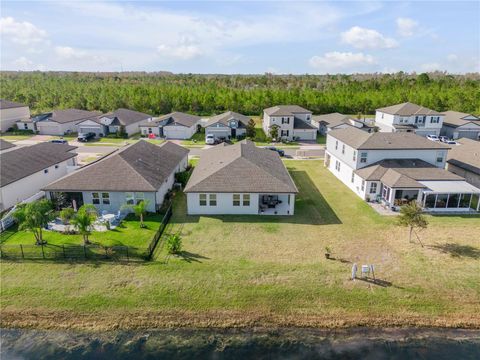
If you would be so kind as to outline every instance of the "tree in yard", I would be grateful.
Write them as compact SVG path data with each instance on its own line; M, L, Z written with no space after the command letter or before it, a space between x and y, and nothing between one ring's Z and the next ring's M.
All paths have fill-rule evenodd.
M47 243L43 241L43 236L42 229L47 226L48 222L54 219L55 215L53 209L52 203L46 199L32 202L27 204L21 205L18 208L13 214L14 219L19 223L19 229L33 232L36 241L36 245L41 245Z
M418 236L415 232L415 228L424 229L428 227L428 222L425 217L422 213L422 209L416 201L411 201L409 204L402 206L400 211L400 215L398 219L398 226L409 227L410 230L409 235L409 241L412 242L412 234L414 232L423 248L423 245Z
M140 221L140 227L143 228L145 227L144 222L144 216L147 212L148 204L149 206L149 201L147 200L143 200L134 205L127 206L132 209L136 216L139 217Z
M60 211L59 215L62 221L65 226L65 232L68 233L69 231L69 227L71 219L74 217L75 213L74 209L69 207L70 208L65 208Z
M277 140L278 136L278 126L276 125L272 125L270 128L270 135L272 139Z
M80 207L80 208L70 221L70 223L76 227L79 233L83 236L84 245L90 244L88 237L90 235L92 226L97 217L97 212L95 207L91 204L87 204Z
M255 121L252 119L250 119L246 127L246 134L247 138L249 138L253 140L255 138L256 134L255 125L256 127Z
M170 254L177 254L181 252L182 246L182 241L180 235L176 234L173 234L167 238L166 243L167 252Z

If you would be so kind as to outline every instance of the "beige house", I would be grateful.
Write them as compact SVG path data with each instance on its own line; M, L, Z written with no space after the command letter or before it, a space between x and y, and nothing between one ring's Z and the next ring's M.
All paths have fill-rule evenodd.
M27 120L30 118L30 110L28 105L23 104L2 99L0 99L0 131L4 132L14 127L14 126L18 121Z

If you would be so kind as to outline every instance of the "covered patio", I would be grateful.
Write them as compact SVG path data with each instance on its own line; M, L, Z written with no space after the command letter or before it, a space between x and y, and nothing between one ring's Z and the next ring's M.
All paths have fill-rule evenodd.
M427 187L423 190L422 205L426 211L436 212L436 211L469 212L474 211L478 212L480 209L480 189L464 181L423 181L421 183Z
M259 194L259 214L264 215L289 215L293 214L293 208L291 204L290 196L295 196L290 194Z

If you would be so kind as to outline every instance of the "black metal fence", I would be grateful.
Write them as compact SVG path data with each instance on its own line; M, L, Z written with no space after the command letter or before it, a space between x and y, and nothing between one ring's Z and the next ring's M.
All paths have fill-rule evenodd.
M172 203L170 203L163 218L159 227L147 249L147 260L151 260L154 252L163 233L166 227L167 226L172 215Z

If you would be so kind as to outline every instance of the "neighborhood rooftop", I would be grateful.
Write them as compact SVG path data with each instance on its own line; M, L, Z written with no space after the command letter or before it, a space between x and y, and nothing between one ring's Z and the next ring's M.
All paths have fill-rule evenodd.
M188 155L188 150L171 142L166 142L159 146L141 140L82 168L48 185L44 190L53 191L93 191L97 190L114 191L127 191L152 192L156 191L175 169L183 158Z
M293 116L298 113L299 114L309 114L312 112L308 110L297 105L279 105L277 106L272 107L265 109L264 108L265 113L270 116Z
M444 115L444 119L443 124L447 126L456 127L464 125L470 123L475 123L479 125L480 127L480 118L467 113L460 112L454 111L447 111L443 113Z
M209 126L218 123L228 126L230 120L234 119L238 121L240 127L245 127L251 119L247 116L232 111L228 111L221 114L213 116L210 118L205 126Z
M80 121L85 119L92 118L99 116L101 113L97 111L90 111L75 109L67 109L63 110L54 110L48 120L60 123L67 123L75 121Z
M168 120L168 125L180 125L188 127L190 127L197 123L201 118L201 117L194 115L189 114L180 112L173 112L166 115L161 116L155 119L155 122L161 122L165 120Z
M235 192L260 193L298 193L297 189L283 163L277 153L267 149L257 148L250 140L245 140L233 145L219 145L203 153L186 187L184 192L213 192L218 193L222 192L229 193Z
M331 125L331 127L334 127L343 123L349 122L348 121L350 117L337 112L333 113L318 115L313 115L312 120L319 123L323 123Z
M152 116L148 114L136 111L123 108L121 108L109 113L100 116L100 118L105 117L115 119L117 120L112 123L112 125L122 125L127 126L138 122L144 120L151 118Z
M0 99L0 109L6 109L22 107L26 107L27 105L20 103L7 100L3 99Z
M398 149L449 149L449 147L439 142L434 142L415 134L407 132L391 133L381 132L369 133L349 126L348 128L333 130L329 132L329 136L341 141L355 149L363 150Z
M16 147L16 145L10 142L4 140L0 138L0 151L1 151L13 148L14 147Z
M2 170L0 175L2 187L28 176L49 167L66 160L74 157L78 154L70 151L77 147L63 144L50 143L46 142L30 146L21 147L1 154L1 164Z
M442 115L442 114L431 109L414 104L409 102L398 104L391 106L386 107L377 109L377 111L393 115L405 116L420 115Z
M474 173L480 175L480 142L465 138L459 140L460 145L454 147L449 151L448 158L447 162L458 167L465 169Z

